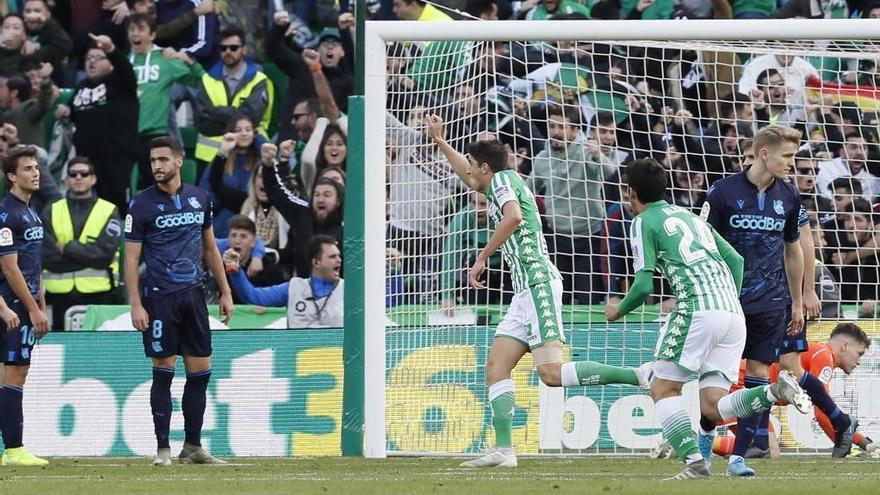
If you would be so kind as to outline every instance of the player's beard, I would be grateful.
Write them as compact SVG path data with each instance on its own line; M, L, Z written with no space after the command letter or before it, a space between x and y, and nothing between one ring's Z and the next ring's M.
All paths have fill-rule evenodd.
M157 184L162 183L162 184L170 182L170 181L176 177L177 173L177 172L172 170L165 173L161 180L157 178L155 172L153 173L154 179L154 180Z

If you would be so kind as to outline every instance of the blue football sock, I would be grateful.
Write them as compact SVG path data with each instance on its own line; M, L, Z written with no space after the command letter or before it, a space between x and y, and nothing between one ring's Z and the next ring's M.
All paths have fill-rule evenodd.
M22 446L23 426L23 418L22 403L23 391L21 388L11 385L6 385L2 387L2 394L0 396L0 426L5 448L10 449L17 448Z
M201 446L201 431L203 423L203 418L206 405L206 397L207 389L211 374L211 370L210 369L199 372L188 373L182 400L182 406L184 417L184 423L185 439L186 443L197 446Z
M150 394L150 401L154 425L154 429L157 440L157 449L163 449L170 448L169 441L170 425L172 410L171 387L175 372L174 368L163 368L153 367L152 372L153 379Z
M761 414L753 440L753 446L760 449L765 450L769 449L769 433L770 409Z
M737 431L733 454L740 456L744 456L746 452L751 445L759 426L762 414L760 414L746 418L737 418ZM766 378L746 376L744 383L747 388L759 387L767 384L770 381Z
M809 372L805 372L800 379L800 385L807 393L811 397L812 403L828 416L835 430L839 431L849 427L851 420L848 415L842 412L837 406L826 390L824 384L817 378Z

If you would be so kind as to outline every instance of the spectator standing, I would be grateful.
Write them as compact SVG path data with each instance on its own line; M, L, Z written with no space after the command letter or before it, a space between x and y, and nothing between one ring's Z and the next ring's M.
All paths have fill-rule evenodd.
M232 198L226 188L236 189L241 194L246 194L253 174L260 162L260 154L259 147L266 141L257 134L256 127L250 117L244 115L231 119L220 145L220 150L201 178L198 186L211 193L214 204L214 228L220 238L228 235L227 225L231 217L240 211L242 204L239 194ZM224 191L222 195L215 192L215 185Z
M858 132L846 133L844 146L839 150L839 156L832 160L819 162L819 171L817 175L818 192L831 200L833 191L828 186L836 179L842 177L853 177L861 183L862 194L868 201L872 201L880 192L880 179L868 171L867 166L868 153L866 139Z
M13 125L17 128L20 142L27 145L34 145L44 148L44 134L43 121L51 106L56 96L55 89L50 78L53 71L53 66L47 63L43 63L39 71L40 82L38 96L31 98L32 88L31 83L21 75L13 76L5 80L0 88L0 102L4 110L2 121Z
M269 307L286 307L288 328L342 328L344 313L343 305L344 281L340 275L342 264L341 254L335 238L319 234L308 241L308 255L310 262L310 272L307 278L295 277L287 282L263 288L255 288L243 271L239 268L240 256L235 250L226 250L223 255L227 270L232 272L230 278L233 288L246 303Z
M196 113L196 127L200 130L195 153L203 168L215 158L225 129L231 119L240 114L245 114L258 124L258 133L265 135L270 123L274 91L272 83L255 62L246 58L245 34L239 27L231 26L221 32L219 45L221 60L202 76L202 82L197 96Z
M23 61L27 58L35 58L34 55L35 50L33 46L28 44L25 24L22 16L17 13L10 13L3 18L2 25L2 30L0 30L0 76L8 77L21 72Z
M77 84L70 109L60 111L62 117L67 113L76 127L73 139L77 154L88 157L94 165L96 172L102 179L96 186L97 195L115 204L122 215L127 209L127 197L126 192L129 188L131 172L139 157L139 139L138 130L139 108L136 76L128 59L106 35L91 35L96 47L88 50L86 57L86 78Z
M24 4L23 17L26 29L26 33L30 39L26 43L26 51L34 50L35 57L40 61L51 64L53 71L53 79L59 86L63 86L64 67L65 59L73 52L73 44L72 40L59 23L52 17L46 0L26 0Z
M53 330L63 330L65 312L73 305L113 304L119 301L116 292L119 274L119 258L118 253L122 231L119 212L114 204L98 197L94 189L97 179L93 164L86 157L75 157L68 162L65 183L68 189L66 197L53 202L43 214L44 221L43 255L44 279L47 302L52 308Z
M215 0L156 0L156 7L157 16L156 24L160 26L178 22L185 27L175 34L163 36L162 40L163 46L168 46L186 54L192 59L205 66L212 66L216 61L217 56L216 47L220 25L217 13L220 5Z
M152 139L168 134L170 109L171 87L176 82L194 86L199 84L204 71L200 65L192 60L185 52L177 52L155 46L156 26L148 14L133 14L128 20L127 30L131 51L128 57L137 78L139 106L139 119L138 128L141 139L141 147L139 165L140 181L142 185L152 184L152 174L149 163L149 144Z
M599 236L605 217L603 181L616 172L618 167L607 158L597 141L586 137L580 130L580 109L554 106L548 109L548 146L534 157L531 180L533 192L544 197L548 230L548 245L562 276L566 296L577 304L590 304L600 291L601 280L598 276L598 263L593 262L601 251L601 240Z

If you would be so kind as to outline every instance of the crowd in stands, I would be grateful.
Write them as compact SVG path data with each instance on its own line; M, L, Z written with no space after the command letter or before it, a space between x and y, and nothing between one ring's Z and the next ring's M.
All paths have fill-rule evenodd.
M873 316L880 273L873 212L880 190L877 114L814 89L823 84L876 87L876 63L857 57L872 46L856 45L852 57L805 57L794 50L756 54L659 46L566 42L432 42L388 45L387 161L388 195L388 304L436 304L451 312L457 305L509 302L509 278L496 255L489 263L487 290L466 288L466 268L490 236L484 195L468 191L424 138L424 114L441 113L448 122L451 141L462 148L468 140L499 138L510 150L510 166L521 172L540 201L548 246L565 279L566 304L600 304L623 293L632 277L627 236L631 213L625 201L627 163L650 155L670 169L669 201L699 213L711 183L748 165L748 140L759 127L775 122L801 129L804 138L793 173L813 225L823 287L830 283L839 300L863 302L862 311ZM31 203L48 227L44 259L56 330L70 305L120 303L118 249L130 197L152 184L148 143L169 133L183 143L187 153L182 178L211 192L215 232L239 302L287 306L290 325L338 325L341 313L342 237L348 151L348 98L354 91L355 20L351 1L295 0L276 12L276 3L263 0L13 0L0 3L0 155L20 144L38 148L42 187ZM482 20L777 18L880 18L880 1L687 0L440 0L366 0L369 19L475 22Z

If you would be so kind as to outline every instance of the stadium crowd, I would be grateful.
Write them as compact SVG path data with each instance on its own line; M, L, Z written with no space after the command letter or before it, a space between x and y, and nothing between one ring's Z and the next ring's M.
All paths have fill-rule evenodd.
M488 291L467 288L467 267L489 237L485 197L465 189L425 138L424 113L443 113L453 142L462 149L467 140L498 136L510 149L510 166L522 173L540 200L548 245L565 279L566 304L595 304L621 296L632 279L627 233L631 212L621 198L629 162L651 156L670 169L670 201L699 212L713 182L748 165L749 137L769 122L800 128L804 139L791 175L804 199L822 268L816 277L831 315L838 312L835 301L860 301L863 314L875 315L880 266L874 211L880 188L877 113L831 96L826 87L876 88L876 63L857 57L871 45L849 46L853 57L801 57L796 46L757 53L601 43L434 43L391 44L388 49L388 304L440 304L449 311L458 304L507 302L512 294L499 255L490 261ZM332 296L343 272L335 242L341 247L347 166L348 100L354 89L354 18L349 1L297 0L276 12L275 2L200 0L19 0L0 3L3 19L0 34L0 155L20 144L38 148L42 185L32 204L50 228L43 249L56 330L66 308L76 304L120 303L118 256L108 247L121 238L130 196L152 183L148 143L155 137L171 133L187 148L183 179L210 191L213 200L215 233L234 281L236 302L250 302L259 287L297 286L303 302ZM880 18L880 2L725 0L600 0L454 1L368 0L369 18L428 21L522 19ZM289 315L314 306L286 299L290 321L323 326L321 315ZM329 307L333 323L341 312Z

